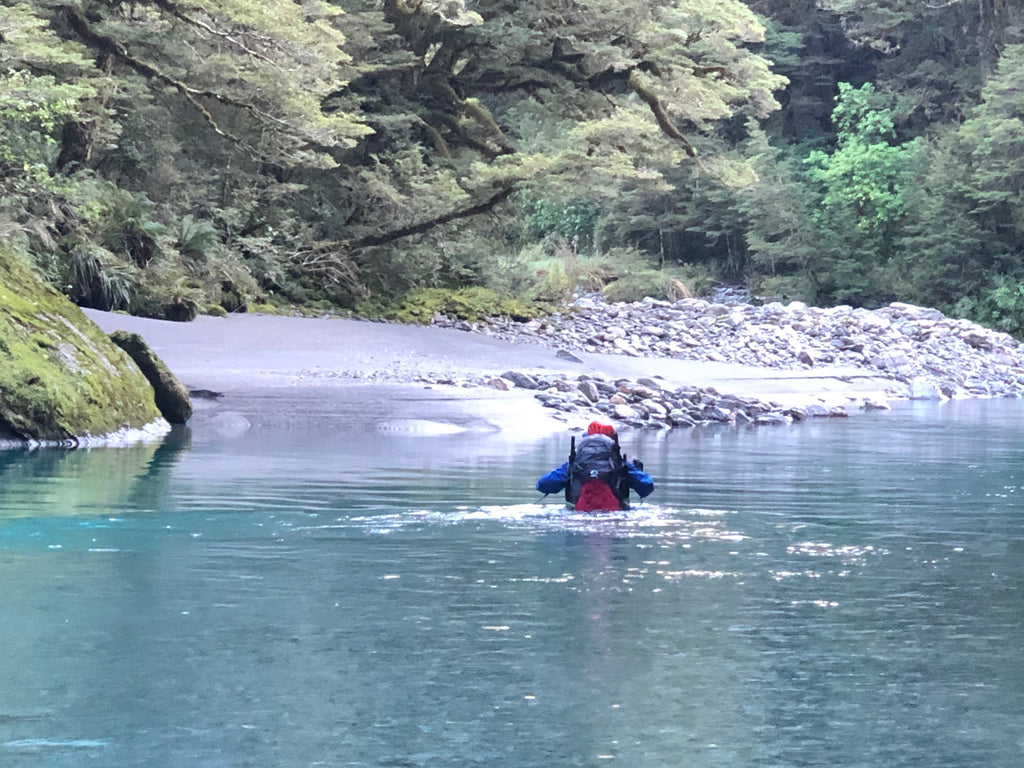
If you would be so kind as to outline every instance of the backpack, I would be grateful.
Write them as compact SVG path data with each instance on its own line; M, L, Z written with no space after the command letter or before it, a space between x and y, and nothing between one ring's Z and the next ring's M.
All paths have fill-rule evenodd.
M582 485L592 479L599 479L608 486L619 503L620 509L628 509L628 469L619 447L617 436L613 439L601 434L584 436L577 445L575 438L572 438L565 495L566 501L574 506L579 498Z

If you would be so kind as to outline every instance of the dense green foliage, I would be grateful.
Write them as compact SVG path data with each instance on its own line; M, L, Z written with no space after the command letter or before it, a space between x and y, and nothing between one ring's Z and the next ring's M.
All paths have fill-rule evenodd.
M523 315L525 302L558 302L577 290L604 290L609 298L706 292L715 281L745 284L760 296L872 305L896 299L927 304L1020 332L1024 329L1024 94L1024 8L998 0L641 0L264 0L256 4L237 0L0 0L0 234L75 302L174 319L281 304L412 317L446 308L474 315L475 296Z

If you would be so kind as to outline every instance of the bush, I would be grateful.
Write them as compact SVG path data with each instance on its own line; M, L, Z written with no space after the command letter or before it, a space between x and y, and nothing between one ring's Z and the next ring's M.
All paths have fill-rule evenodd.
M689 265L686 269L670 270L660 270L647 267L627 274L608 284L602 292L606 302L631 302L640 301L648 297L656 299L672 301L709 294L712 282L710 274L699 267Z
M538 301L556 303L570 300L575 291L598 292L616 280L643 269L649 269L649 259L640 251L630 248L616 248L604 253L586 256L579 254L567 241L561 240L550 254L539 246L524 250L520 255L521 268L532 278L524 293Z
M984 326L1007 333L1019 339L1024 338L1024 283L1019 283L1010 278L1000 276L994 286L985 291L979 300L963 296L953 309L954 316L968 318Z
M765 303L777 301L785 304L794 301L804 301L812 304L817 303L817 293L807 279L801 275L793 275L791 276L777 276L765 278L751 285L751 294L756 297L759 302Z
M539 303L534 303L517 299L504 298L492 290L480 287L462 289L426 288L415 289L399 302L389 305L368 301L362 303L357 309L360 315L407 323L428 324L439 314L455 319L477 322L488 317L504 316L521 322L544 314L552 307Z

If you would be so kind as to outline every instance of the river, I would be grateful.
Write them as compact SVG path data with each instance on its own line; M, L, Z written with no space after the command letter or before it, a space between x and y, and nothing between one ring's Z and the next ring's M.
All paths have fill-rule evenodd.
M188 768L335 766L630 766L813 766L1015 768L1024 763L1024 404L1012 400L903 405L896 410L773 428L624 435L625 450L642 457L658 488L650 499L614 520L573 515L531 490L537 477L563 460L567 446L559 438L510 444L494 436L280 430L207 441L178 430L160 447L0 453L0 761L6 768L85 766Z

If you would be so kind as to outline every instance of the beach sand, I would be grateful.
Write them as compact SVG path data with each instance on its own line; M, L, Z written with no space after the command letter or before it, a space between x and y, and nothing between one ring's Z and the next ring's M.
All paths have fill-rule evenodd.
M459 378L495 377L509 370L546 374L598 374L611 378L656 378L669 388L690 385L797 406L819 403L827 406L844 405L852 414L865 399L884 401L892 397L893 382L853 368L819 368L803 370L775 370L735 364L573 352L582 363L558 357L556 348L502 341L481 334L443 328L369 322L329 317L315 318L244 314L221 318L202 316L182 324L86 309L87 316L108 333L118 329L139 333L192 393L196 411L189 426L228 433L257 428L290 427L406 429L421 433L449 429L510 432L523 436L541 435L585 424L593 414L559 415L543 407L528 390L500 391L492 388L458 386ZM421 382L455 380L455 385Z

